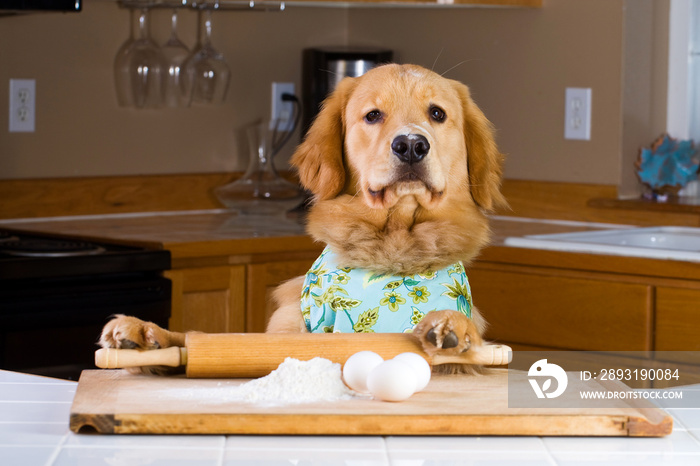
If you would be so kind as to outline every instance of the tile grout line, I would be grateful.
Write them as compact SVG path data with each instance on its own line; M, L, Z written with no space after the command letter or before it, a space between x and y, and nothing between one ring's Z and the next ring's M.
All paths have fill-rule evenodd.
M77 383L71 383L70 381L60 382L16 382L0 381L0 385L19 385L42 386L48 386L46 385L53 386L77 386Z
M693 441L700 447L700 435L696 435L693 433L693 429L688 429L684 431L687 433L687 434L691 439Z
M49 458L46 463L46 466L51 466L54 464L64 445L67 441L69 434L70 436L70 430L63 435L63 436L61 440L58 445L57 445Z
M539 441L542 445L544 449L545 454L549 461L552 466L556 466L559 464L555 458L553 452L551 451L546 443L542 437L538 437Z
M39 400L0 400L0 404L15 404L19 403L32 404L72 404L72 401L57 401L43 400L45 401Z
M381 437L381 442L382 442L385 460L385 464L388 466L392 466L392 462L388 448L385 435Z
M680 424L682 428L681 430L687 431L690 430L689 426L679 417L675 415L674 415L676 410L678 410L678 408L671 408L666 411L672 418L674 422L674 428L676 423Z
M700 430L695 429L691 429L686 431L690 436L694 438L694 440L700 444ZM695 432L699 432L697 434L693 433Z
M343 453L348 452L354 452L358 450L350 448L314 448L314 451L325 452L339 452ZM281 452L304 452L309 450L306 448L266 448L266 451ZM245 452L258 451L260 448L250 447L246 448L242 447L236 447L229 450L233 450ZM363 452L377 453L385 451L385 449L362 449Z
M14 420L10 421L6 421L0 420L0 425L30 425L34 424L47 425L65 425L65 421L16 421Z
M219 447L205 446L177 446L161 444L159 445L146 445L139 443L130 444L126 443L123 447L135 450L171 450L174 448L185 451L198 450L205 450L210 451L219 449ZM64 449L71 450L79 450L90 449L94 450L107 449L112 449L116 447L112 444L99 444L84 444L64 445ZM179 434L164 434L167 435L173 435L177 436Z
M217 466L223 466L226 454L226 450L227 436L223 435L219 437L221 437L220 443L220 447L219 456L217 462Z

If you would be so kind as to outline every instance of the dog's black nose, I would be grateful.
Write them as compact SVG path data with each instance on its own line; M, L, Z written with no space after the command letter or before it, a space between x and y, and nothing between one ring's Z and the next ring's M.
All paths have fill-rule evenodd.
M409 134L407 135L399 135L392 141L391 148L393 153L404 163L412 164L420 162L424 157L428 155L430 149L430 145L428 141L424 136L416 134Z

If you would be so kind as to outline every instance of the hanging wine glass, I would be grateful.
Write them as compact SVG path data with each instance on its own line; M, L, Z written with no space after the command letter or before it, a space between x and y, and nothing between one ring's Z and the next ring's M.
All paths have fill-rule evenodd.
M133 107L133 94L131 84L130 59L130 52L138 32L137 26L138 22L135 19L135 10L129 8L130 26L130 37L121 45L116 54L114 61L114 71L115 87L119 106L126 107Z
M138 108L155 108L160 107L163 101L163 93L164 87L163 82L165 65L163 57L158 47L150 38L149 11L143 8L138 18L139 30L139 35L133 46L133 52L131 60L131 81L134 98L134 106Z
M138 37L133 43L129 51L130 76L134 106L138 108L156 108L161 106L163 101L165 62L160 50L150 37L149 22L149 9L142 8L138 18Z
M169 107L177 107L186 106L189 98L184 77L185 75L184 64L190 53L190 51L177 35L177 9L174 9L171 17L171 33L169 39L161 48L166 65L164 100L165 105Z
M205 9L199 11L200 21L200 37L197 48L186 62L187 87L190 92L190 104L222 104L225 99L230 77L230 70L224 59L223 54L214 49L211 43L212 28L211 9Z

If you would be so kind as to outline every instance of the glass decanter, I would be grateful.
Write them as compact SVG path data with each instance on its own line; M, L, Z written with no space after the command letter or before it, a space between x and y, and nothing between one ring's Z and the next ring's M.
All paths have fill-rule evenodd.
M289 210L300 204L304 198L301 187L286 180L280 176L275 168L273 161L274 154L273 139L274 132L267 121L249 126L246 130L249 147L249 165L244 175L238 180L216 189L215 194L220 201L227 207L248 215L283 215Z

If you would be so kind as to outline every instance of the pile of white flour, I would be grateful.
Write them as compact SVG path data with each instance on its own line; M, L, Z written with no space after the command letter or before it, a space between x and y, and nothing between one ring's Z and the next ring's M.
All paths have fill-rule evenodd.
M268 375L251 381L239 386L235 392L244 402L281 403L302 403L322 401L331 401L354 398L353 391L346 387L342 381L340 364L332 362L323 358L317 357L307 361L302 361L292 358L288 358L275 370Z
M225 403L248 403L262 405L277 405L344 400L366 397L347 388L342 380L341 365L323 358L317 357L307 361L302 361L292 358L286 358L277 369L264 377L241 384L234 380L218 382L216 386L179 388L169 388L161 393L162 398L171 398L173 402L186 400L191 403L199 405L209 405Z

